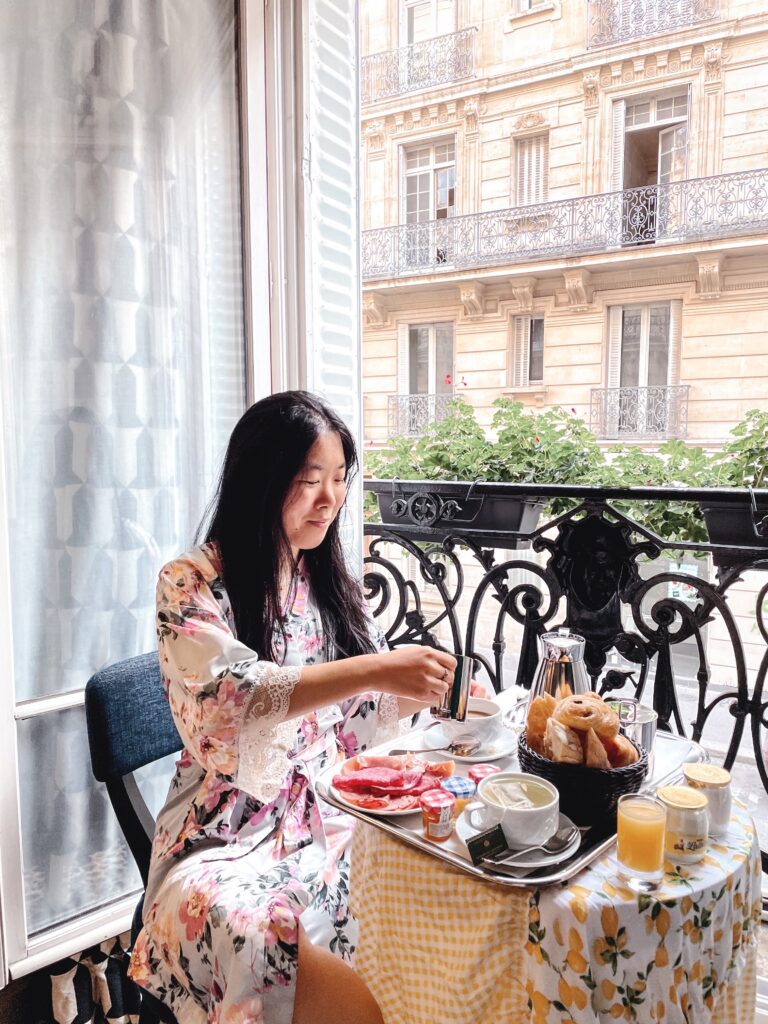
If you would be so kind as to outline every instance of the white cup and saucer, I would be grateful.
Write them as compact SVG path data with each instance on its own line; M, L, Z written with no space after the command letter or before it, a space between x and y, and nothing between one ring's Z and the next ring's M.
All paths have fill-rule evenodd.
M467 713L464 720L441 718L424 735L424 747L435 747L439 743L449 744L464 737L471 736L480 742L480 747L474 754L466 756L451 755L454 759L471 763L492 760L512 754L516 745L516 739L513 733L503 727L503 711L499 704L492 700L480 697L469 697L467 703Z

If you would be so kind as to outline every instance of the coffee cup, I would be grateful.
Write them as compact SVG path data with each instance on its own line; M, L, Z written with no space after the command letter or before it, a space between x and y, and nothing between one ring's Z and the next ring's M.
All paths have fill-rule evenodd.
M496 738L501 728L502 710L500 706L493 701L485 698L470 697L467 702L466 717L461 721L450 719L439 719L439 728L447 742L451 742L461 736L466 736L470 735L482 742L489 742Z
M465 812L472 827L482 830L501 825L508 846L513 850L546 843L556 833L559 823L559 794L553 783L532 774L508 771L496 773L481 780L478 786L475 802L468 807Z

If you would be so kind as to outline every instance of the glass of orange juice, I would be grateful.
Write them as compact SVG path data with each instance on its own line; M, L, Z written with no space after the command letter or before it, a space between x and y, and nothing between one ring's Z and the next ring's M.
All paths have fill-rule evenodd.
M666 808L662 802L652 795L626 794L619 798L617 817L618 864L620 873L630 887L637 892L653 891L662 881L663 875Z

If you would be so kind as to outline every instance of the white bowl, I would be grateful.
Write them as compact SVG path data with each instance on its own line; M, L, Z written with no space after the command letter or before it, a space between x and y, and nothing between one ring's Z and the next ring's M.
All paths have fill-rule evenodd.
M484 742L490 741L498 736L501 728L502 710L494 701L478 697L469 697L468 702L468 709L467 718L463 721L458 721L451 719L437 719L440 723L439 727L446 741L451 742L459 736L470 735Z

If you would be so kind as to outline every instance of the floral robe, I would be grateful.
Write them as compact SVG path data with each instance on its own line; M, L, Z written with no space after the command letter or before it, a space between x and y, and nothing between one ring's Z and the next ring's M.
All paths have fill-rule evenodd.
M160 573L157 595L157 623L161 669L170 706L184 745L164 808L158 816L144 907L144 926L134 946L130 976L172 1008L180 1024L290 1024L293 1015L299 919L312 941L323 944L339 957L350 959L355 947L355 927L348 908L348 864L345 853L352 827L351 819L320 801L313 782L318 771L397 732L397 703L391 695L367 694L288 720L288 703L302 666L332 659L300 564L284 609L287 642L278 644L281 665L263 661L235 638L232 611L221 577L217 546L206 545L168 564Z

